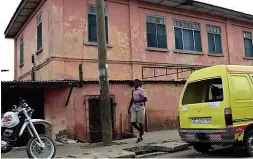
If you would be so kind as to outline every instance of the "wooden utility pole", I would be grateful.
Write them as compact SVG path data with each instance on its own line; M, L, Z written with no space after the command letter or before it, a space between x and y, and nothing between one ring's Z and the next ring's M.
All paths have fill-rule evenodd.
M112 143L112 129L111 110L110 99L108 86L109 84L108 80L107 67L107 51L106 40L105 19L105 9L104 0L96 0L97 22L98 52L99 68L100 98L100 108L101 116L102 136L102 140L104 145L111 145Z

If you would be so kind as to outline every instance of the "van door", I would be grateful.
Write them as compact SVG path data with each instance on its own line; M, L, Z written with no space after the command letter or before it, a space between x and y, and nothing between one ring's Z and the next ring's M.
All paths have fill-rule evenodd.
M250 122L253 122L253 75L241 74L230 74L229 77L229 86L230 90L232 114L234 125L235 126L239 126L247 124Z
M197 128L201 129L210 128L225 128L224 113L225 100L224 99L224 94L223 90L227 87L223 84L228 82L223 82L222 78L218 77L217 78L205 79L205 80L190 82L186 87L184 93L182 97L181 108L179 108L180 116L180 127L183 128L193 128L193 129Z

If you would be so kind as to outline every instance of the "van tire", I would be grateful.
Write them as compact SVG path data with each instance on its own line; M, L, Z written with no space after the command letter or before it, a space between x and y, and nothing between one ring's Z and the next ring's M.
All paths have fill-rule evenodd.
M196 151L202 153L203 154L209 152L210 148L211 150L211 145L210 144L202 143L197 143L199 144L194 144L193 147Z
M244 142L246 149L246 150L248 157L253 157L253 129L249 130L245 135Z

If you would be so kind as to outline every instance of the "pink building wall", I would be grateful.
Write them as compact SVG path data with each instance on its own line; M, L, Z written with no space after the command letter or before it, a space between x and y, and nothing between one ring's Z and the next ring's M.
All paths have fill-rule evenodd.
M249 31L253 33L253 24L244 24L238 21L232 21L221 18L184 10L152 5L135 0L127 1L111 0L107 0L106 4L108 8L109 32L108 60L109 66L109 75L110 79L128 79L141 78L141 66L160 66L170 64L218 65L219 64L236 64L253 65L253 59L244 57L243 31ZM83 62L84 79L97 79L98 72L97 65L97 47L88 43L87 4L95 4L95 0L48 0L36 13L37 15L41 9L43 13L43 52L36 57L36 62L38 66L37 79L47 79L78 78L78 64ZM175 49L175 45L173 23L173 19L187 20L201 23L201 34L203 53L202 55L190 54ZM167 34L168 50L154 49L147 49L145 14L166 16L166 28ZM21 69L16 64L16 77L20 79L25 79L28 74L31 67L31 53L35 53L36 39L36 15L28 23L22 32L25 38L25 64ZM206 28L206 24L216 25L221 27L223 56L212 56L208 55L208 44ZM19 42L16 40L16 53L17 57L16 61L19 61ZM33 41L28 44L27 40Z
M89 141L89 130L88 126L89 122L88 117L88 99L92 97L89 96L99 95L99 84L85 84L84 88L74 88L68 106L65 106L65 104L69 90L70 89L59 89L55 90L49 89L45 91L45 119L53 123L53 129L52 131L53 137L60 132L58 131L67 130L76 134L78 139L84 141ZM148 84L144 84L143 87L146 91L148 98L148 102L146 103L147 121L147 126L149 131L161 130L171 128L177 127L177 120L178 112L177 110L178 100L171 100L174 99L179 99L183 85L178 85L159 83L150 83ZM110 95L113 96L116 104L115 110L116 116L115 125L116 131L118 138L122 132L132 132L132 128L130 124L128 112L128 106L131 96L131 92L132 88L127 84L110 84Z
M50 16L50 1L46 1L43 5L40 5L30 18L30 19L21 30L15 39L15 79L19 78L26 79L31 79L30 75L31 67L32 69L32 64L31 57L32 59L32 54L35 54L36 63L38 67L37 79L46 80L46 79L50 79L50 73L48 65L45 64L46 59L50 56L49 46L50 36L49 32L50 28L49 22ZM43 49L40 53L36 55L37 49L37 16L42 13L42 41ZM24 44L24 64L20 66L20 37L23 36Z
M253 25L216 17L188 11L184 10L152 5L135 0L107 0L106 4L108 8L109 40L108 53L109 79L128 80L138 78L142 80L142 66L166 66L172 64L205 65L234 64L253 65L253 58L244 58L244 52L243 31L250 31L253 35ZM90 79L97 79L98 73L97 46L93 44L88 43L88 33L87 4L95 4L95 0L47 0L36 12L15 39L15 79L30 79L31 63L31 54L36 52L36 17L41 11L43 16L43 51L39 54L35 56L37 68L36 75L36 80L50 80L67 78L78 79L78 65L83 62L83 76L85 80ZM68 106L65 105L69 90L67 89L61 89L55 90L49 89L45 91L45 118L53 123L53 135L58 134L59 131L67 129L71 131L76 132L79 139L84 141L89 140L87 125L87 95L99 95L99 84L88 84L81 88L75 88L73 92ZM147 115L149 130L158 130L176 126L177 108L182 87L169 84L144 84L148 92ZM203 54L199 55L184 52L175 49L175 45L173 23L173 19L187 20L200 23ZM145 14L157 15L166 17L166 23L167 41L168 49L148 49L147 47ZM131 89L127 84L112 84L110 90L111 94L115 95L116 109L116 124L117 134L121 134L123 126L124 131L131 131L126 110L130 99ZM222 45L223 56L212 56L208 54L208 44L206 28L206 24L221 26ZM20 35L24 35L24 64L20 69L19 64L19 41ZM174 78L163 76L151 80L170 80ZM154 73L152 70L147 69L143 73L146 77ZM159 69L157 73L163 73L165 69ZM190 74L184 74L186 78Z

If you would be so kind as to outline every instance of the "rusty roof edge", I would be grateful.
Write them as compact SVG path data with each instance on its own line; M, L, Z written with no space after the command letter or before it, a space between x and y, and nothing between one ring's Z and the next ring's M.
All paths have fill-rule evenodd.
M27 80L14 80L12 81L1 81L1 84L14 84L18 83L16 84L29 83L72 83L70 82L74 83L81 82L78 80L39 80L35 81ZM175 81L177 80L141 80L142 82L147 83L170 83L168 82L175 83L173 82L178 83L185 82L185 80ZM132 82L134 80L109 80L109 82L116 83L118 82L121 83L123 82L124 83ZM100 81L98 80L84 80L83 83L97 83Z
M20 13L24 7L25 7L28 2L31 2L31 0L21 0L21 1L18 6L13 15L6 28L4 34L6 39L7 38L15 38L16 34L15 36L12 36L8 35L10 29L11 29ZM26 21L25 20L23 25L27 24L26 23L32 15L33 15L34 11L32 12L27 16L29 17ZM40 4L44 2L45 1L41 1L35 8L37 8ZM19 32L18 30L17 35ZM22 25L21 29L23 27Z
M23 7L24 7L27 2L27 0L22 0L19 4L12 17L11 18L10 22L8 24L6 29L5 30L4 34L7 35L7 34L11 27L14 23L18 15L21 11Z
M17 8L8 25L4 33L5 34L5 38L12 38L12 37L7 36L8 32L14 23L18 15L22 9L28 1L29 0L22 0ZM253 15L246 13L241 12L234 10L230 9L217 6L211 4L203 3L205 2L194 1L193 4L194 5L197 7L202 7L197 5L205 5L209 7L212 7L216 9L221 9L233 12L242 15L239 17L246 15L244 16L250 17L250 20L253 20ZM241 21L237 19L235 19L238 21ZM30 16L33 14L32 12ZM27 22L26 20L25 24Z
M222 10L232 12L236 14L237 14L241 15L238 17L247 17L247 19L252 20L253 20L253 15L246 13L231 9L218 6L211 4L206 3L197 1L195 1L194 0L193 5L197 7L205 8L206 5L206 7L210 7L214 8L215 11L220 11L218 12L224 13L219 10ZM240 21L242 20L235 19L234 20ZM230 17L229 19L231 19Z

